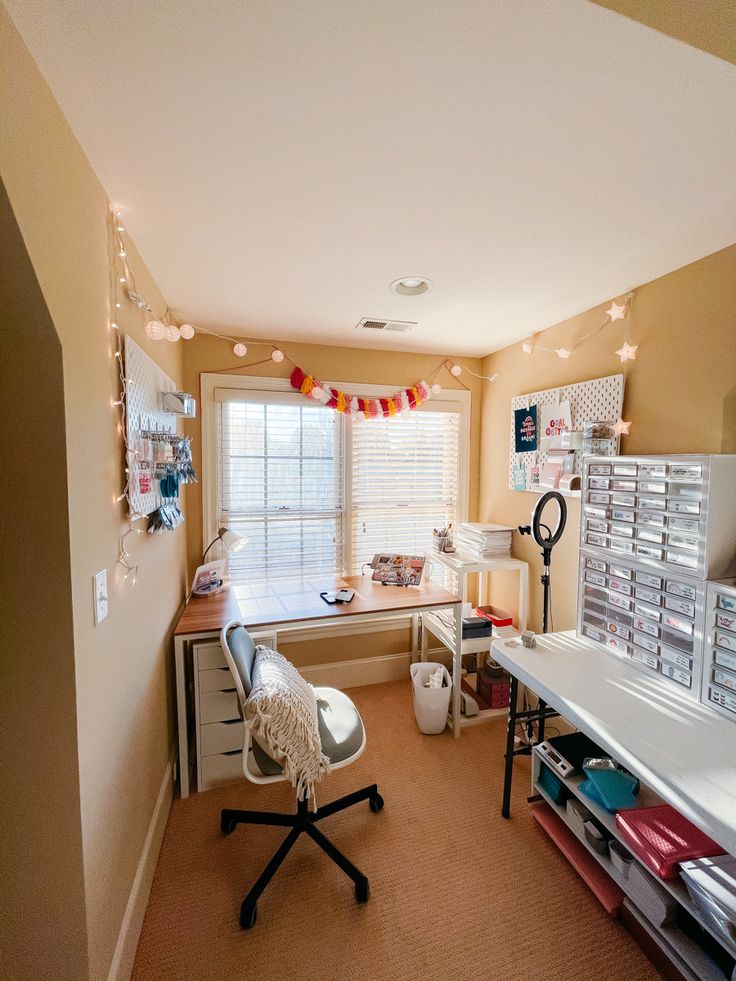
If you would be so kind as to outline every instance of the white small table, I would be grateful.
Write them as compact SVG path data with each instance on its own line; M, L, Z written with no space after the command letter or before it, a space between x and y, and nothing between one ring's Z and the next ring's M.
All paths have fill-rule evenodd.
M476 559L460 552L450 553L432 553L429 557L431 562L436 562L457 575L457 591L463 603L467 602L468 586L468 576L478 575L478 596L482 595L483 588L488 586L488 577L495 572L515 572L518 577L518 614L520 631L526 630L528 613L528 563L509 556L490 559ZM428 648L427 633L431 631L453 655L453 690L459 693L462 680L462 654L486 653L490 651L491 637L462 640L460 655L456 651L454 623L445 621L440 615L433 613L421 614L422 624L420 658L426 660ZM507 715L507 709L484 709L474 716L457 716L460 726L475 724L491 717Z

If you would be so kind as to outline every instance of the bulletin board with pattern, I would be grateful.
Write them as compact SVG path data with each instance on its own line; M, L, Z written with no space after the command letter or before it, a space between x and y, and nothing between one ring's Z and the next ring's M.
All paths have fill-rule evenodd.
M547 461L547 453L541 449L541 439L545 434L537 423L542 417L544 408L557 404L569 403L572 430L581 430L585 421L615 421L620 418L623 406L624 384L624 374L616 374L583 382L515 396L511 399L509 458L509 488L535 490L536 486L529 476L533 464L542 468ZM582 469L581 450L575 452L575 472L580 473ZM526 475L525 488L520 487L519 480L522 466ZM523 439L529 439L529 449L516 449L523 446ZM536 440L530 437L532 430L536 430ZM536 421L532 413L536 406ZM525 412L519 410L533 410Z

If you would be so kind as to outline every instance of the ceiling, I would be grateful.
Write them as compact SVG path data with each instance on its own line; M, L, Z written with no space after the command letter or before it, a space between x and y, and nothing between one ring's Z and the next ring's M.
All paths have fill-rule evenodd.
M736 241L736 67L585 0L301 0L202 0L101 2L97 0L4 0L112 201L120 206L135 243L172 308L194 323L255 337L474 355L487 353ZM353 329L361 317L419 321L409 334L371 334ZM400 276L432 278L436 288L422 297L395 296L387 285Z

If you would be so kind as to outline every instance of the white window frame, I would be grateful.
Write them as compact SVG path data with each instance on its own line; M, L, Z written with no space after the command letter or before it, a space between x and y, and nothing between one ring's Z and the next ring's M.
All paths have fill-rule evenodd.
M216 389L231 390L235 393L245 391L252 395L262 396L264 401L305 404L305 397L292 388L288 379L202 373L201 378L202 501L203 537L203 548L218 535L217 521L219 494L218 477L217 402L214 397ZM458 522L468 520L469 498L469 464L471 393L466 390L444 390L414 411L425 412L447 412L450 406L459 412L459 458L458 462L459 506ZM352 530L350 526L352 481L349 469L352 462L352 420L346 415L343 430L344 471L343 476L343 560L347 569L352 567ZM377 398L392 396L396 391L395 387L360 384L361 395ZM324 381L330 387L346 391L356 386L353 382Z

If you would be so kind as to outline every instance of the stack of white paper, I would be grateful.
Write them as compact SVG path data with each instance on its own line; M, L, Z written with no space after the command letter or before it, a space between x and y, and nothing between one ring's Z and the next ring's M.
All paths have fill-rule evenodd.
M491 523L487 524L470 522L460 524L455 534L454 541L457 550L472 558L483 559L506 557L510 555L513 528Z

